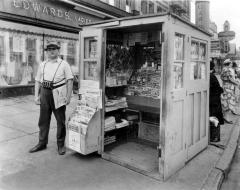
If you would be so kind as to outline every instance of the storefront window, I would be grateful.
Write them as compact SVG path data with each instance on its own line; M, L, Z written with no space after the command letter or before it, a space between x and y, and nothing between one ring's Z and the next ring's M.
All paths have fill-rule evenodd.
M154 12L154 3L150 1L149 2L149 14L155 13Z
M7 85L6 81L5 81L4 77L3 77L6 71L4 61L5 57L4 50L4 38L3 33L0 33L0 83L1 87L3 85Z
M157 7L157 13L163 13L165 11L159 4Z
M193 80L206 79L206 44L195 40L192 40L191 45L191 58L190 75L190 79Z
M25 32L16 32L16 30L0 30L0 86L2 87L6 86L23 85L30 85L34 84L37 71L39 63L47 58L44 51L43 39L45 44L49 39L55 40L60 42L61 46L60 52L61 56L64 60L68 61L71 67L74 74L78 74L78 64L79 60L78 55L78 48L79 44L77 40L73 40L53 37L42 34L33 34Z
M37 61L36 42L38 37L21 32L9 31L0 31L0 41L1 45L0 54L0 86L22 85L26 85L34 83L34 75L37 69Z
M146 0L142 0L141 3L141 10L142 14L147 14L147 1Z

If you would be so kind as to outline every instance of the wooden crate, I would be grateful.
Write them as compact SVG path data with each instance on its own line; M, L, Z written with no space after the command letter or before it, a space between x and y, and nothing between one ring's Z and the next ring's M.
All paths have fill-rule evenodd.
M159 143L159 125L149 123L141 122L139 124L138 136L141 140L142 139L153 142L158 143Z

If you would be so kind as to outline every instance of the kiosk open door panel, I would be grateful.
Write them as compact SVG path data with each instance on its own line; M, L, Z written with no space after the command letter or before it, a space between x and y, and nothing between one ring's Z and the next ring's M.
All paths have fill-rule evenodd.
M187 131L188 133L187 138L188 160L195 156L198 153L203 150L207 146L208 142L208 121L209 113L208 109L209 101L209 75L206 73L209 73L209 65L206 63L209 63L208 57L209 51L208 47L209 41L205 40L202 36L193 35L189 37L189 44L191 48L191 53L189 59L190 60L188 69L189 69L188 75L189 81L188 80L187 99L188 107L187 126Z
M169 22L166 29L165 27L163 30L166 35L164 46L163 62L167 64L163 64L163 75L162 114L162 124L160 134L160 147L162 150L162 154L160 158L159 166L159 170L162 177L166 179L173 174L179 169L185 165L187 155L185 138L186 136L186 115L187 109L186 105L187 101L186 90L186 65L187 53L186 48L187 38L184 31Z
M101 139L102 111L102 87L103 83L102 78L104 70L101 65L104 65L104 59L103 58L105 50L104 47L104 31L101 29L91 28L87 28L80 32L80 73L79 90L80 100L86 109L83 115L89 116L89 111L94 108L94 114L91 118L88 123L87 132L84 138L85 151L80 152L86 154L97 151L99 152L101 149ZM89 105L85 104L86 102L90 102ZM89 100L92 98L93 101Z
M209 76L206 74L210 72L207 64L208 60L208 46L209 42L205 35L197 31L191 32L187 29L183 27L177 22L173 24L169 21L167 28L163 28L166 37L164 46L163 63L163 72L162 119L162 123L160 133L160 147L162 150L162 154L160 158L159 171L165 180L179 169L184 166L187 161L191 159L206 147L208 143L208 108L209 84L208 86Z

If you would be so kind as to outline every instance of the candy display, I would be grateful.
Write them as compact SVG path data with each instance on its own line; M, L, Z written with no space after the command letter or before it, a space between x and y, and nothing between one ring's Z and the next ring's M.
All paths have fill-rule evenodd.
M157 44L151 43L153 44L142 46L140 47L141 51L140 55L136 57L136 46L128 47L124 47L120 45L116 45L108 44L107 47L106 70L106 86L111 87L115 86L128 85L124 91L124 95L137 96L142 96L154 98L159 99L161 86L161 60L160 62L161 54L161 47Z
M156 70L155 67L149 67L151 68L145 67L143 67L140 69L132 76L127 89L125 93L126 95L139 96L143 96L155 98L159 98L160 94L161 70Z

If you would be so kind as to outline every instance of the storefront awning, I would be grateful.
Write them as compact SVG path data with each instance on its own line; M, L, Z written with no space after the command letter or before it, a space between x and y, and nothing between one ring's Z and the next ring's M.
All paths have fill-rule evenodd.
M29 33L42 35L43 34L55 37L70 39L73 39L78 40L78 34L74 33L63 32L58 30L54 30L41 27L32 26L32 25L21 24L13 22L11 22L0 20L0 29L6 30L10 30L17 31L25 32Z

